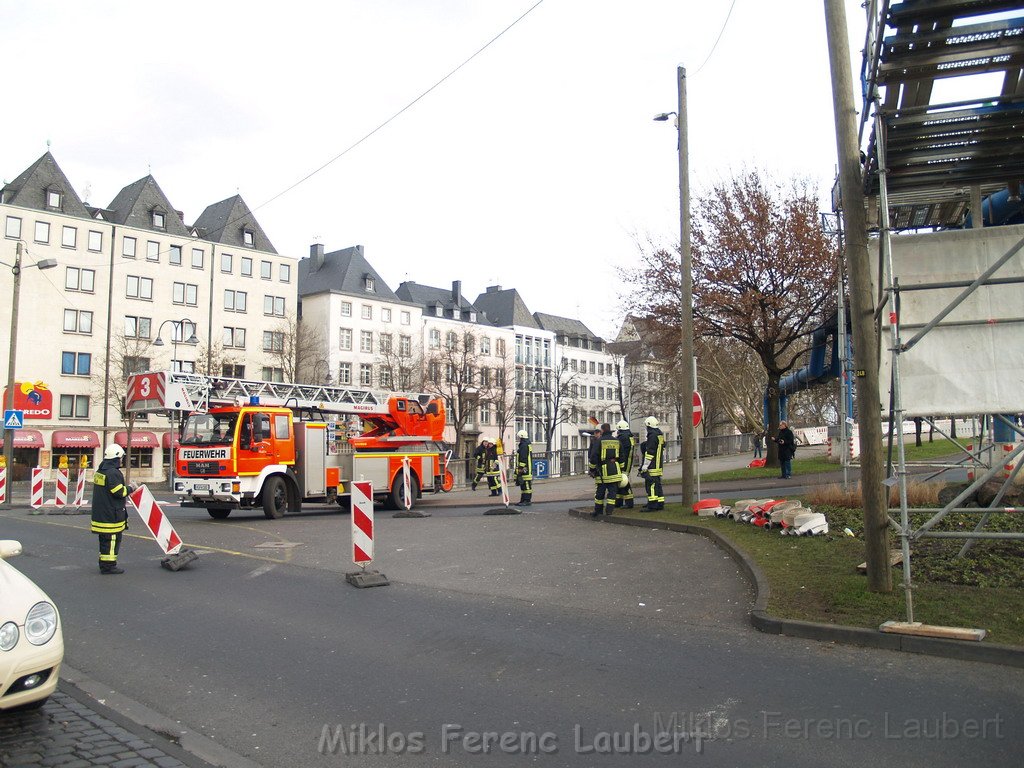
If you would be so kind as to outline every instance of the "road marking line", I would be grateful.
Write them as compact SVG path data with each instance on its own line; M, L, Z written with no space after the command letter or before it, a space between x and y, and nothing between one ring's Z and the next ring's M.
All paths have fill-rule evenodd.
M277 563L269 563L259 567L247 574L247 578L256 578L272 570L276 567Z

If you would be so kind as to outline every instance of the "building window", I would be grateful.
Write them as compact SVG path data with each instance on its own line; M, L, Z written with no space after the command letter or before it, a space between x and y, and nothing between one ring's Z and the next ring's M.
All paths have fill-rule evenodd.
M15 239L20 239L21 233L22 220L17 217L9 216L6 218L5 231L5 237Z
M253 271L253 258L243 256L240 261L241 261L240 267L241 275L245 277L252 277Z
M491 422L491 410L489 404L484 404L480 406L479 414L479 418L480 424L485 425L489 425Z
M372 306L363 304L361 307L361 318L367 320L372 320L372 316L373 314L372 310Z
M62 194L60 190L52 189L46 190L46 205L47 209L56 211L61 209L62 199Z
M372 386L372 365L368 364L360 364L360 384L363 386Z
M435 328L429 330L429 336L428 345L430 349L439 349L441 344L440 330Z
M75 267L67 267L66 271L65 286L66 290L92 293L94 289L95 274L94 270L88 269L82 269Z
M284 373L282 368L278 367L262 367L262 380L264 381L280 383L284 381Z
M131 275L126 276L126 297L147 300L152 300L153 296L152 292L153 284L152 278L142 277Z
M122 242L122 256L125 258L136 258L136 239L133 237L124 236Z
M151 370L151 363L150 358L146 357L128 356L123 357L121 366L123 375L126 378L132 374L145 372Z
M233 269L233 258L232 254L222 252L220 269L222 273L231 273Z
M431 361L428 366L428 380L435 383L440 383L440 364L436 361Z
M400 335L399 344L399 355L402 357L411 357L411 345L412 341L411 336L405 335Z
M264 297L264 314L268 316L273 316L284 317L285 313L285 298L266 295Z
M222 365L222 376L229 378L243 379L245 376L245 365L240 365L227 363Z
M124 335L127 338L149 339L151 336L151 318L147 317L133 316L125 316Z
M391 370L386 367L381 367L378 375L379 381L379 385L383 388L390 389L393 385L393 379Z
M352 329L346 328L339 328L339 349L342 351L351 351L352 349L353 334Z
M392 310L388 308L381 308L381 318L382 322L388 323L392 322Z
M361 331L360 336L360 351L366 353L372 353L373 349L373 333L370 331Z
M445 344L446 349L450 350L454 350L457 345L457 335L454 331L450 331L446 333Z
M160 243L155 241L147 241L147 251L146 260L155 262L159 261L160 247Z
M49 241L50 226L48 222L36 222L35 225L34 240L38 243L47 244Z
M500 357L504 357L506 353L505 343L505 339L497 339L495 342L495 354Z
M194 269L202 269L204 264L204 252L202 249L192 248L191 265Z
M224 327L223 343L224 347L228 348L245 349L245 341L246 329L242 328L228 327Z
M364 279L364 284L366 292L375 292L375 282L373 277L368 275Z
M411 325L411 313L407 311L402 311L400 316L401 324L404 325Z
M380 350L381 354L389 355L392 353L393 345L393 338L391 333L380 333Z
M352 303L347 301L342 301L340 305L340 313L342 317L352 317Z
M290 283L290 264L279 264L279 281L285 283Z
M164 230L166 226L165 214L161 211L155 208L152 212L152 225L155 229Z
M339 383L345 385L350 385L352 382L352 373L351 364L346 362L339 363L338 377Z
M89 311L70 309L64 309L64 317L63 330L67 333L74 333L88 335L92 335L92 325L93 313Z
M190 284L179 282L173 282L172 302L176 304L183 304L187 306L197 306L198 302L198 286L194 284Z
M76 248L77 244L77 228L70 226L62 226L62 247L69 248Z
M91 353L66 352L66 351L62 353L62 375L87 376L91 374Z
M481 337L480 342L480 355L490 355L491 351L491 342L489 337Z
M89 415L89 397L86 395L66 395L62 394L60 397L60 418L88 419Z
M268 280L272 280L272 262L263 260L265 261L261 261L261 279Z
M169 252L169 264L176 266L181 266L182 262L182 247L179 245L171 245Z
M599 363L598 364L598 375L602 375L601 376L605 375L605 366L603 362Z
M284 332L263 331L263 352L281 353L284 349Z
M593 375L596 374L596 365L595 361L589 361L589 373Z
M238 291L227 289L224 293L224 307L225 311L229 311L243 313L247 312L247 293L242 291Z
M247 229L243 229L243 243L245 247L251 248L255 247L255 242L254 231Z

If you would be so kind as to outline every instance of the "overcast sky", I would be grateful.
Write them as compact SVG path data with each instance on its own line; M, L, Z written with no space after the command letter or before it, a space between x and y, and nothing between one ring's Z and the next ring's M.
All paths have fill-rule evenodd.
M190 225L208 204L241 193L280 253L303 257L315 241L331 251L358 244L393 289L404 279L441 287L458 278L470 299L492 284L518 288L531 310L580 318L596 333L611 337L622 319L622 290L615 268L636 262L638 241L675 245L679 235L677 134L672 124L652 122L654 113L677 110L676 66L687 67L692 192L753 165L782 178L806 176L821 188L823 210L836 168L832 102L822 0L629 0L541 0L484 0L332 0L328 2L74 2L0 0L0 22L8 78L0 176L10 181L49 148L81 196L93 205L107 205L121 188L151 173ZM855 0L846 3L856 78L865 28L864 11ZM423 94L524 14L522 18L469 63L351 151L345 151ZM325 164L323 169L283 195L284 191Z

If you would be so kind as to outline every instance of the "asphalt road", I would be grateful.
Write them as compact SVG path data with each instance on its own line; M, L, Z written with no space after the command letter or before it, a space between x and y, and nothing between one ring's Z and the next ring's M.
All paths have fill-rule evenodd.
M349 517L330 511L267 521L259 512L214 522L201 511L169 509L178 533L201 554L199 564L175 574L160 568L157 546L134 524L121 556L128 573L104 578L96 572L95 537L87 532L89 518L0 513L0 537L21 539L27 552L15 563L48 591L61 607L69 665L263 766L524 765L574 766L640 764L731 766L947 766L1019 766L1024 758L1024 670L763 636L745 623L752 596L731 560L702 538L568 518L568 503L548 503L519 516L481 516L482 508L432 507L429 519L377 518L377 568L390 578L391 586L360 590L347 585Z

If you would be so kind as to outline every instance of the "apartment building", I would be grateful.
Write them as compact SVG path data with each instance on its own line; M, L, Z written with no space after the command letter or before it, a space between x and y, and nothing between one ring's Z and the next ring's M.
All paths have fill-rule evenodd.
M0 296L12 296L13 266L20 246L22 264L15 377L15 408L26 409L26 428L16 431L14 479L22 479L32 466L57 467L64 457L70 465L96 465L107 442L127 443L127 426L121 407L126 375L144 369L193 370L251 378L280 376L280 359L273 341L296 315L296 259L279 255L239 195L208 206L190 226L150 174L123 188L105 208L84 203L49 151L0 190L0 216L5 230L0 246ZM142 481L160 479L169 460L170 424L162 415L141 418L132 433L133 477ZM0 315L0 343L10 343L10 314ZM53 258L56 268L43 271L32 267Z

